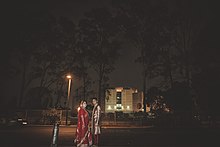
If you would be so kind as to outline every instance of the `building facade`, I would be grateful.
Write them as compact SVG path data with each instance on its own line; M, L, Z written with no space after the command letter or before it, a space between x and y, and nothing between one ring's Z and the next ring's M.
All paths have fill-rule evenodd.
M135 112L142 111L143 94L142 92L138 92L138 90L134 88L128 88L119 87L115 88L110 88L106 90L105 107L105 113L113 113L117 111L121 111L124 113L130 113Z

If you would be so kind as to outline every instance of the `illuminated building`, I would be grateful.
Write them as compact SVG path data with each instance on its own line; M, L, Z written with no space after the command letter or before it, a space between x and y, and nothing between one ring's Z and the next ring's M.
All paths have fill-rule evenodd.
M108 113L117 111L121 111L125 113L128 113L142 111L143 95L143 93L142 92L138 92L138 90L134 88L128 88L119 87L115 88L110 88L106 90L105 107L105 113Z

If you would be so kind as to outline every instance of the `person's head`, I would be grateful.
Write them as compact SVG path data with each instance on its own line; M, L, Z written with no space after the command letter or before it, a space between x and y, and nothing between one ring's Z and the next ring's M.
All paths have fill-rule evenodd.
M93 105L96 105L98 102L97 98L93 98L92 101Z
M83 99L80 103L80 107L85 108L86 108L87 104L88 103L84 100Z

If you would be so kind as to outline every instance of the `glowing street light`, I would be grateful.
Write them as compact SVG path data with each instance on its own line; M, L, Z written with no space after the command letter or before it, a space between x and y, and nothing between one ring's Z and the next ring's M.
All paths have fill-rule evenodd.
M67 79L71 79L72 78L71 75L67 75L66 77Z
M66 77L68 80L68 92L66 104L66 126L68 122L68 111L69 103L70 95L71 81L72 78L71 75L67 75Z

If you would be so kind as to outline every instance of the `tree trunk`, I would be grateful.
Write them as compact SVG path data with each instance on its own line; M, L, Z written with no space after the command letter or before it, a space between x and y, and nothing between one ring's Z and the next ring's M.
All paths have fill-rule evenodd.
M86 78L87 77L83 76L83 98L85 101L86 97Z
M26 63L24 63L23 66L22 80L21 83L20 96L18 102L18 107L22 107L23 98L24 94L25 87L26 77Z
M103 77L104 72L103 74L104 71L103 68L104 68L102 64L101 64L99 68L100 68L99 71L99 79L98 94L98 98L97 98L100 104L102 110L104 110L104 105L102 104L104 104L102 95L102 91L103 87L102 89Z
M144 70L143 79L143 105L144 111L146 114L146 70Z
M60 101L61 99L63 86L65 84L62 83L58 91L56 104L55 105L56 107L61 105Z
M169 75L171 90L173 87L173 80L172 71L172 67L170 59L170 52L168 48L167 62L168 66L168 75Z

